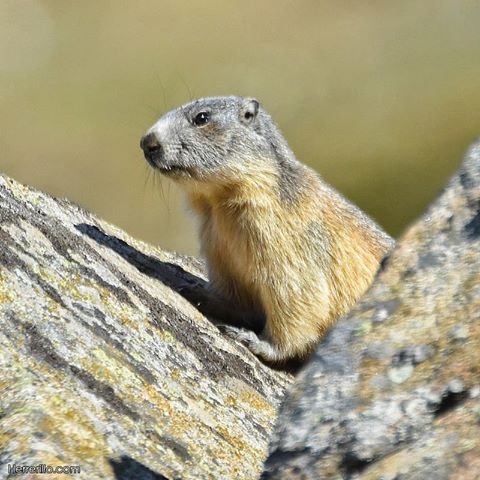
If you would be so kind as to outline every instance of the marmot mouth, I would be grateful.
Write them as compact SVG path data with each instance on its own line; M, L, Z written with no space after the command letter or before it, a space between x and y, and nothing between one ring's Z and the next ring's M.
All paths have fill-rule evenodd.
M167 175L171 175L181 173L185 173L190 174L190 172L188 168L176 165L160 165L156 164L155 167L158 170L163 174Z

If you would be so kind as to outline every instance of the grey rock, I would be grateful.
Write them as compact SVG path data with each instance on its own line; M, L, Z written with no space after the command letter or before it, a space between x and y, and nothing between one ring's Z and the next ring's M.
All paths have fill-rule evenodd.
M312 479L476 479L480 478L480 221L480 144L476 144L468 152L461 167L423 217L409 228L392 253L384 260L373 285L352 311L333 328L290 389L280 411L262 478L279 480L293 478Z
M130 238L126 234L67 201L52 198L0 175L0 478L7 478L9 465L78 465L82 469L78 479L252 479L259 475L280 400L291 376L268 369L244 348L223 337L218 330L196 307L201 303L206 281L201 262L157 249ZM73 476L54 475L59 479Z

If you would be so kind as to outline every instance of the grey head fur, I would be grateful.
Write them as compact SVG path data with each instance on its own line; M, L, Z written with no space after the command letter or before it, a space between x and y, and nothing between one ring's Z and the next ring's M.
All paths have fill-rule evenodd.
M276 172L278 179L278 192L282 199L291 200L295 197L302 180L302 166L296 159L282 135L270 116L255 99L236 96L202 98L182 106L165 114L147 131L140 144L148 163L165 175L186 184L189 179L204 182L220 182L241 181L244 175L256 175L264 169Z

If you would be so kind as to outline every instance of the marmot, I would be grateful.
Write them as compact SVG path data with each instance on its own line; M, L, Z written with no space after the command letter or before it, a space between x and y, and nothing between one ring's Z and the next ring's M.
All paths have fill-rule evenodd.
M229 303L236 313L240 311L250 318L265 318L264 328L260 335L244 328L226 327L228 334L247 345L250 350L267 361L274 362L306 358L336 319L348 311L369 286L382 258L393 245L393 240L370 218L323 181L317 173L298 161L270 116L255 99L235 96L201 98L165 114L142 137L140 145L150 165L178 183L186 193L188 202L199 217L201 250L207 261L210 282L213 292Z

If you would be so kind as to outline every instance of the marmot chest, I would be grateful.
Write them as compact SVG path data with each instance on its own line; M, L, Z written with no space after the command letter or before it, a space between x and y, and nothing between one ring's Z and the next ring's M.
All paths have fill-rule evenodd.
M214 264L228 276L242 283L249 289L255 289L258 284L265 281L265 276L270 269L272 260L269 255L273 239L274 232L273 217L269 220L263 218L259 212L255 213L232 209L231 211L223 211L213 212L209 219L205 224L203 235L203 247L210 264Z

